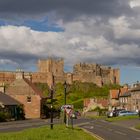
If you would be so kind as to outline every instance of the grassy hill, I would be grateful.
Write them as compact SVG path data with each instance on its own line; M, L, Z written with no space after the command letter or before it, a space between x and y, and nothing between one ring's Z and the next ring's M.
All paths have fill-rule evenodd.
M121 87L118 85L106 85L102 87L98 87L98 86L92 83L87 83L75 82L71 85L67 85L67 92L66 96L67 100L67 104L73 104L75 108L82 108L83 106L83 100L84 98L88 98L93 97L100 98L102 97L107 98L109 94L109 90L116 88L114 89ZM64 103L64 88L63 84L59 83L55 85L55 90L54 97L56 100L54 104L56 108L61 107ZM46 96L49 96L49 90L47 84L43 84L39 83L36 85L43 91Z

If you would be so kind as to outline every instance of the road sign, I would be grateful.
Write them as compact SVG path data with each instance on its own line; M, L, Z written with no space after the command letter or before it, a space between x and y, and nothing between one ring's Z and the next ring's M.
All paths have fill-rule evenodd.
M72 113L73 109L71 108L65 108L65 110L68 116L69 114L69 117Z
M63 111L67 108L71 109L69 108L73 109L73 105L68 104L66 105L61 106L61 110Z

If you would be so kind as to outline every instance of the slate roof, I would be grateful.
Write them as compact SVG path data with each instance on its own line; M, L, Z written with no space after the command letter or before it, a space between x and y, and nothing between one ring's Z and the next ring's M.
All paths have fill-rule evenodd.
M0 92L0 102L4 105L19 105L22 104L10 96L4 93Z

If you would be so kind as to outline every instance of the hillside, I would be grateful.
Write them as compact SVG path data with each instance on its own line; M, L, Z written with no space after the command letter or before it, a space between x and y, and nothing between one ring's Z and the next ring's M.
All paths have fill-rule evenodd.
M106 85L102 87L99 87L92 83L85 83L75 82L71 85L67 85L67 91L66 98L67 104L73 104L75 108L82 108L83 106L83 99L86 98L93 97L100 98L102 97L107 98L109 93L110 88L111 89L118 88L121 86L117 85ZM57 108L61 107L64 103L64 88L63 84L59 83L55 85L54 98L56 99L54 103L55 107ZM42 90L43 90L45 95L48 96L49 96L49 90L47 85L45 84L37 83L39 84L35 84Z

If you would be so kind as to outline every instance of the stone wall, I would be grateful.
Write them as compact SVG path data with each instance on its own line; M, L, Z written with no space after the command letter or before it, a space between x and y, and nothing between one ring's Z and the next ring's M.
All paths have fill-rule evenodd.
M105 84L119 84L120 82L120 76L119 69L113 69L110 67L100 65L96 64L89 64L85 63L82 63L74 65L73 72L73 81L90 82L97 84L99 86L101 86Z
M48 83L49 86L53 85L52 84L52 76L54 76L54 79L57 84L59 82L64 83L65 80L66 82L70 84L74 81L87 82L91 82L96 84L99 86L101 86L105 84L120 84L120 70L118 69L113 69L110 67L105 66L96 64L79 63L79 64L74 65L73 69L73 73L64 73L64 60L62 59L49 59L45 60L39 60L37 64L38 68L38 72L25 72L23 76L30 80L34 83L40 82L41 83ZM3 83L9 84L15 80L15 76L16 72L9 72L4 71L0 72L0 83L5 82Z

